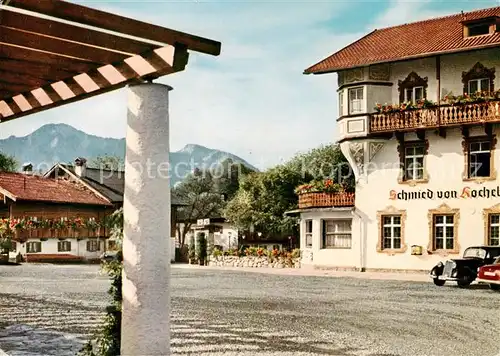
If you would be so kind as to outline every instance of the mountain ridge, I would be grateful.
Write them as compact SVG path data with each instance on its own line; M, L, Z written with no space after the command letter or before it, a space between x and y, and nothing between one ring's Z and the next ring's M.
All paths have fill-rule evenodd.
M99 156L110 155L125 158L125 138L119 138L103 137L90 134L66 124L54 124L50 123L42 126L30 134L23 136L16 136L12 135L5 139L0 139L0 151L15 157L20 164L31 163L36 171L45 172L56 163L66 163L73 162L76 157L84 157L89 160ZM235 163L240 163L256 171L258 169L240 157L228 152L210 148L198 144L188 143L180 150L170 152L170 166L175 168L171 176L171 183L175 184L180 181L195 168L204 168L217 167L224 159L230 159Z

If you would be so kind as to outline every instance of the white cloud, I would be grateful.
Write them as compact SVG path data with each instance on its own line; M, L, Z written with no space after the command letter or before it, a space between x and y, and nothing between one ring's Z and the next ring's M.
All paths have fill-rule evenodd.
M368 26L353 34L336 34L324 25L325 21L339 21L346 6L359 6L359 3L339 2L262 2L244 3L224 2L210 3L194 2L150 3L139 11L120 9L115 3L87 2L89 6L97 7L164 26L222 41L222 52L219 58L192 53L186 71L162 78L160 82L174 86L171 96L171 149L176 150L188 143L195 143L233 152L260 168L268 167L288 158L298 151L303 151L335 140L337 110L336 75L306 76L301 73L304 69L360 37L371 27L394 23L394 18L405 22L420 18L422 12L427 17L434 16L426 10L427 3L397 1L394 6ZM64 122L90 133L103 136L124 137L126 121L126 91L115 92L2 125L0 135L5 137L11 134L27 134L46 122Z

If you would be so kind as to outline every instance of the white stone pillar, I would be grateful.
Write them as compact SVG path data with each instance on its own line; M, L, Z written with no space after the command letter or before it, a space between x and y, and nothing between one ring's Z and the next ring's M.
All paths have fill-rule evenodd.
M123 259L124 263L123 280L123 298L121 346L121 355L126 356L148 355L153 356L170 355L170 246L170 188L168 175L169 145L168 92L173 88L161 84L145 83L128 87L128 104L125 169Z

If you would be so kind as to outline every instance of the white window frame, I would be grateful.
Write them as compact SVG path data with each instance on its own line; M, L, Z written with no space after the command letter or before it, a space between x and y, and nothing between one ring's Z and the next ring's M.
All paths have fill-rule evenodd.
M424 179L425 172L425 144L411 144L413 145L408 145L404 147L404 170L403 174L404 180L420 180ZM415 149L418 147L423 147L424 153L420 154L415 153ZM408 171L412 171L412 179L408 179ZM422 165L423 166L419 167L418 158L422 159ZM407 154L409 148L413 150L413 154ZM411 167L407 164L407 160L411 160ZM417 177L417 172L421 171L421 177Z
M71 250L71 241L67 241L63 240L65 241L58 241L58 252L70 252ZM69 249L61 249L60 246L65 246L69 245Z
M476 154L488 153L490 161L490 171L487 177L491 176L492 167L491 164L491 154L492 142L488 140L481 141L473 141L468 143L469 147L468 154L468 174L469 178L485 178L477 175L479 169L477 161L473 162L472 158ZM479 144L479 150L472 150L472 144ZM489 148L487 149L483 149L483 144L487 144Z
M89 239L87 242L87 252L96 252L100 251L101 247L100 241L97 239ZM95 248L91 248L91 247L93 243L95 243L97 247Z
M363 113L364 109L364 87L360 86L362 87L358 87L350 88L348 90L348 95L349 113L350 115L355 114ZM353 96L355 92L355 94L356 98L354 100ZM359 93L361 93L361 97L358 96ZM353 108L356 107L355 109Z
M322 234L321 249L352 249L352 219L323 219L321 222ZM348 222L350 226L350 231L340 231L339 229L340 223L344 223ZM332 232L328 232L328 222L333 222L336 230ZM349 242L346 244L338 243L338 237L346 237L348 235L348 239L344 239ZM328 237L329 236L333 237L333 245L327 245Z
M422 86L415 86L417 87L408 88L404 89L404 102L416 103L416 89L421 89L422 93L422 98L420 99L425 99L424 94L424 87ZM412 91L411 98L408 98L407 94L408 94L407 92L410 88Z
M488 216L488 245L499 246L500 246L500 235L499 237L495 237L495 240L498 240L497 244L495 245L492 244L492 240L491 231L493 227L495 227L499 229L500 232L500 214L490 213ZM494 216L498 216L499 217L499 221L495 223L492 223L492 219L490 219Z
M487 90L485 91L489 91L490 83L490 78L480 78L476 79L472 79L468 81L467 90L468 88L468 93L469 95L474 94L478 92L481 92L481 81L486 80L487 82ZM478 83L477 84L478 91L474 92L471 91L471 83L473 83L474 82Z
M433 222L434 226L433 231L433 245L435 250L454 250L456 248L455 233L455 227L456 219L455 215L445 214L435 214L433 217L434 221ZM437 236L436 232L438 227L443 227L443 249L437 249ZM451 237L447 236L447 227L452 227L453 234ZM453 240L453 248L451 249L447 248L447 240ZM437 217L443 216L443 223L436 223ZM447 223L447 219L451 217L453 219L453 223Z
M339 101L339 116L343 116L344 114L344 92L342 89L339 93L338 99Z
M401 249L403 245L402 236L403 233L402 228L402 215L381 215L382 223L382 237L381 246L382 250L397 250ZM390 227L390 237L385 237L385 228ZM395 248L395 239L400 239L400 247ZM395 229L399 227L400 235L399 237L395 236ZM385 247L385 242L386 238L390 240L390 247ZM388 224L384 223L385 218L390 218L390 223ZM395 218L399 218L400 220L399 224L394 222Z
M305 221L305 228L304 226L305 235L304 233L305 239L305 247L308 248L312 248L313 240L313 221L312 219L308 219L306 220ZM308 231L308 228L310 222L310 231Z
M36 241L28 241L30 242L26 242L26 253L40 253L42 250L42 242ZM33 249L29 247L32 246L38 246L40 247L39 250L33 251Z

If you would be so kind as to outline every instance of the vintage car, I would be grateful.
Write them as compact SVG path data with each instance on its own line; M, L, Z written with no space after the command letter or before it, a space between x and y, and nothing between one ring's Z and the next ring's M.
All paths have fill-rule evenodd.
M479 270L477 280L480 283L484 283L489 284L491 289L496 291L500 291L500 257L498 257L493 264L489 265L482 266Z
M464 252L463 258L457 259L451 259L444 262L440 262L431 270L430 275L435 285L442 286L448 281L453 281L457 282L458 286L462 288L469 286L476 278L480 267L491 264L500 256L500 246L476 246L467 248Z

